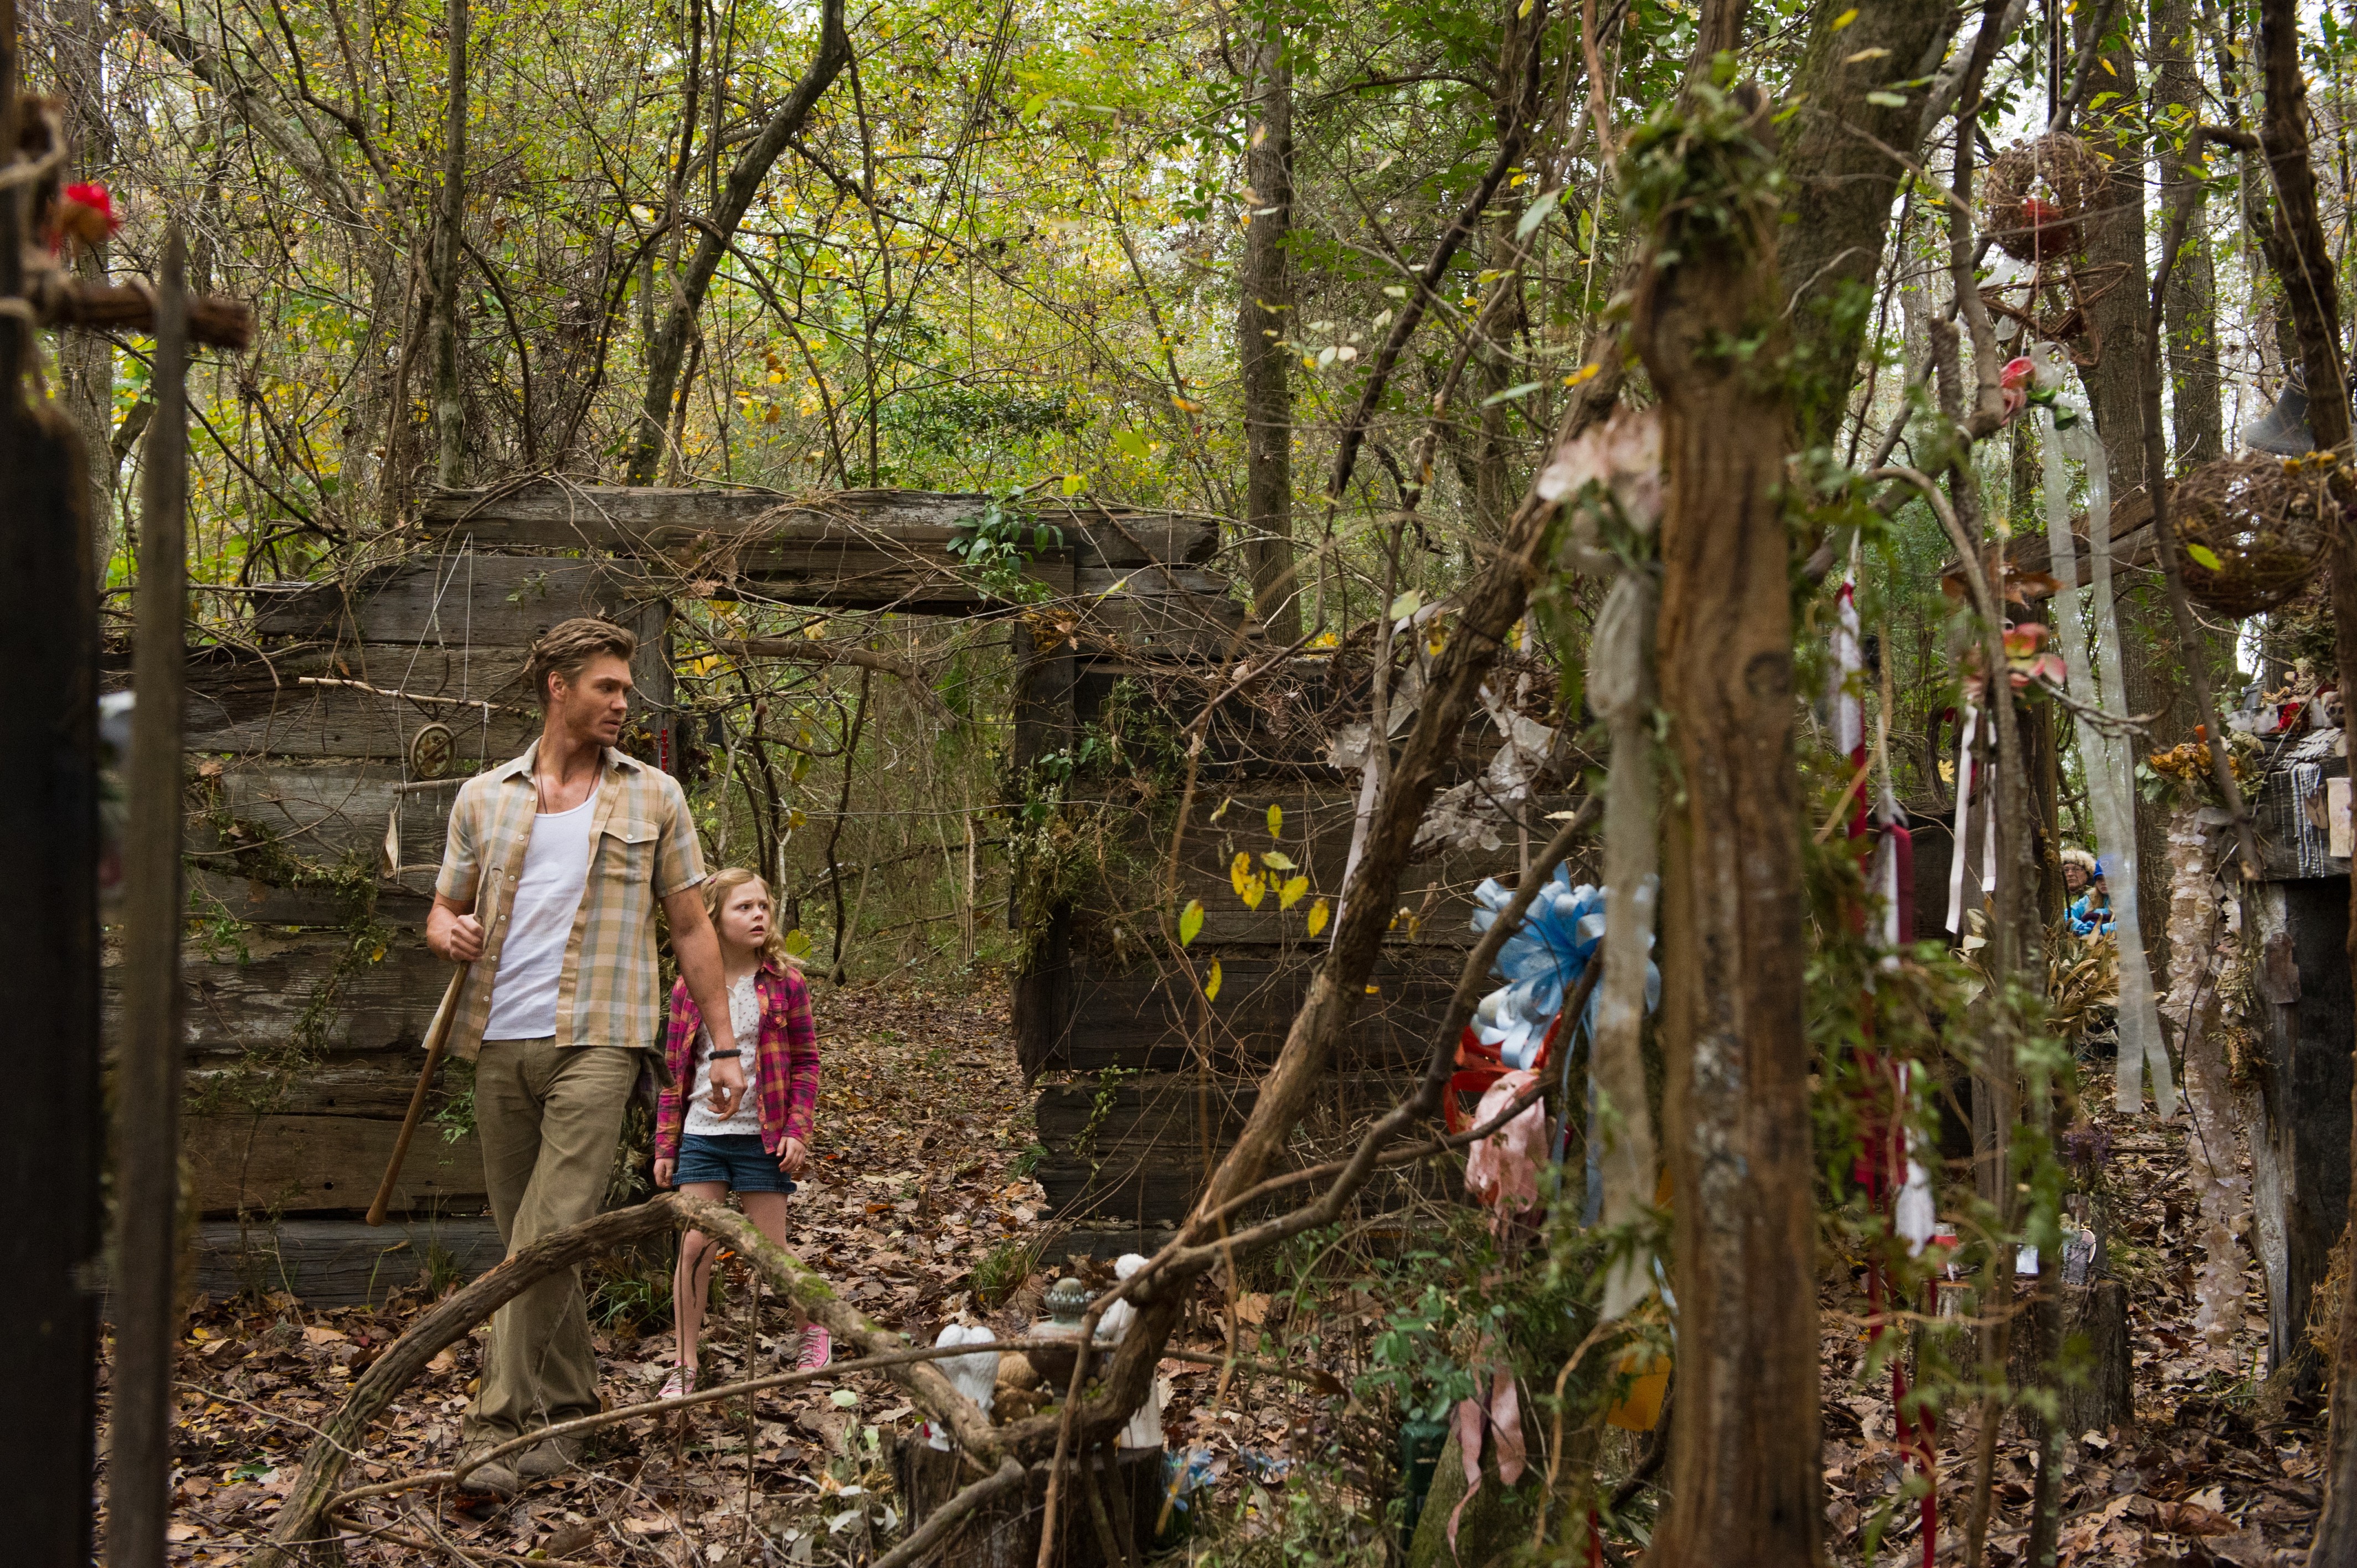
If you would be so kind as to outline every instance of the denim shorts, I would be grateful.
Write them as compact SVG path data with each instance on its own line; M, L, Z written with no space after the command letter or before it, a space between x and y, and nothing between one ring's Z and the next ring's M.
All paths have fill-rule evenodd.
M692 1183L721 1183L737 1192L793 1192L796 1185L779 1168L777 1157L766 1152L759 1134L741 1133L716 1135L683 1134L673 1181L681 1187Z

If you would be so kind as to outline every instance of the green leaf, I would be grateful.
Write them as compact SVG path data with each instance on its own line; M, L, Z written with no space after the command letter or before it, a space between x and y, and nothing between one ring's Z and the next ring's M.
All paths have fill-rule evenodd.
M1265 865L1275 870L1287 871L1296 869L1295 864L1281 851L1271 851L1263 853L1261 858Z
M1865 102L1880 107L1904 109L1909 102L1903 94L1886 91L1878 91L1866 93Z
M1182 947L1189 945L1200 932L1205 919L1204 907L1200 899L1191 899L1182 911L1178 922L1179 938Z
M1420 590L1410 589L1401 594L1392 602L1388 612L1391 618L1396 621L1405 619L1414 615L1423 603Z
M812 950L812 942L806 932L798 928L786 932L780 941L784 952L796 959L806 959Z
M2191 561L2208 570L2214 572L2222 570L2222 561L2212 550L2201 544L2189 542L2185 547L2185 553Z
M1146 438L1133 429L1125 429L1113 434L1113 441L1117 449L1142 461L1151 461L1153 456L1151 445Z
M1481 406L1488 407L1523 397L1545 384L1542 381L1531 381L1513 386L1497 392L1483 400Z
M1530 205L1517 223L1515 237L1518 242L1525 240L1553 213L1563 192L1559 189L1544 193Z

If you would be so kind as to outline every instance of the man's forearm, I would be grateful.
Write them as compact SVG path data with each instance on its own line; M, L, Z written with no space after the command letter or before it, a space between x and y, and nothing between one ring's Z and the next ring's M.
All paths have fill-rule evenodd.
M674 933L673 944L681 972L716 1050L737 1049L717 936L707 924L698 929Z

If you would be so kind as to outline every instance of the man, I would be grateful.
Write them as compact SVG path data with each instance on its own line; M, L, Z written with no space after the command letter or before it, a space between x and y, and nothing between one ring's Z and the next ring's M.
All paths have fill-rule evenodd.
M558 624L533 647L525 678L544 714L541 737L522 757L468 780L456 800L425 938L436 955L469 965L457 999L448 1048L476 1064L475 1111L491 1208L510 1255L543 1236L595 1216L608 1185L627 1101L662 1021L653 907L664 905L680 971L714 1033L713 1109L726 1116L746 1088L725 992L718 943L695 887L705 876L694 825L677 781L615 749L628 714L636 637L608 621L583 617ZM545 1278L498 1312L461 1446L476 1453L544 1425L597 1412L597 1369L577 1271ZM554 1439L471 1472L468 1489L503 1495L571 1466L578 1446Z

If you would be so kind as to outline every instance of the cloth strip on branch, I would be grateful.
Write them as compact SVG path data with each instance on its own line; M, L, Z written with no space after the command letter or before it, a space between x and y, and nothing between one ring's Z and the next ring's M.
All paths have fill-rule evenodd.
M1642 571L1624 570L1600 607L1591 644L1587 682L1589 703L1609 725L1610 758L1605 816L1605 899L1602 971L1589 1023L1594 1106L1589 1144L1591 1165L1600 1173L1600 1221L1609 1228L1640 1222L1655 1192L1657 1149L1646 1093L1641 1043L1643 1016L1658 999L1658 971L1650 960L1658 893L1657 793L1651 719L1653 707L1652 651L1656 589ZM1652 1290L1651 1253L1632 1248L1619 1253L1608 1277L1600 1311L1606 1319L1620 1317Z
M2065 396L2048 408L2043 475L2049 539L2058 578L2077 581L2067 460L2076 460L2084 467L2088 489L2089 596L2067 587L2055 596L2070 601L2061 639L2071 693L2079 706L2074 720L2098 841L2107 870L2119 952L2118 1047L2115 1085L2117 1109L2130 1115L2141 1111L2143 1074L2149 1068L2156 1110L2165 1120L2177 1112L2173 1076L2161 1033L2138 914L2132 756L2127 737L2096 724L2086 709L2117 715L2127 712L2119 662L2120 631L2113 588L2110 492L2106 455L2093 420L2078 398ZM2043 374L2057 363L2050 345L2040 345L2037 356Z

